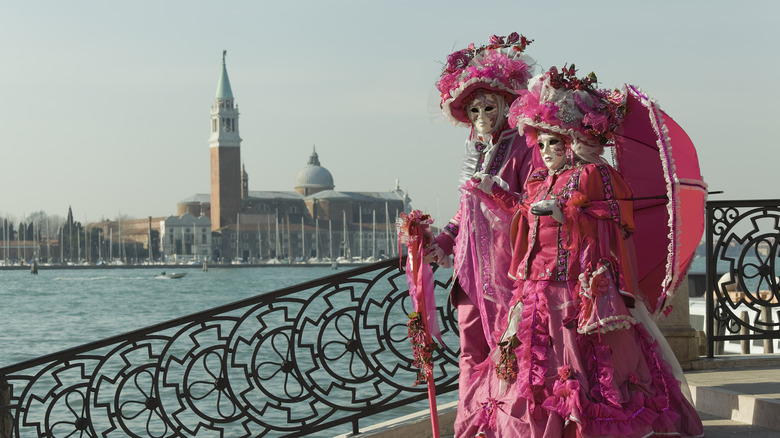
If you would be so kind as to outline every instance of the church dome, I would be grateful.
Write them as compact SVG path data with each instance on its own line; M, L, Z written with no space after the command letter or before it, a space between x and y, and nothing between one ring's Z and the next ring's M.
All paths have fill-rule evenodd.
M302 169L297 175L295 181L295 190L304 195L310 195L325 190L332 190L334 187L333 178L330 172L323 167L321 167L316 150L313 150L308 162L307 166Z

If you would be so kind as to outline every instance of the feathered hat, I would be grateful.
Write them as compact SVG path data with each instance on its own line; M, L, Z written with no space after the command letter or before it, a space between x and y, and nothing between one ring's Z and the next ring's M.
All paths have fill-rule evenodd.
M532 75L531 71L534 61L523 53L527 45L533 42L514 32L507 36L491 36L489 44L478 48L472 43L466 48L455 52L449 55L442 71L441 77L436 85L441 94L441 108L445 116L455 125L468 127L472 125L465 110L466 100L475 90L482 89L504 96L508 106L521 90L525 88Z
M577 78L574 65L568 68L564 66L560 73L556 67L529 80L527 90L523 90L510 107L509 124L522 132L528 133L528 128L550 132L571 138L573 145L581 143L594 147L613 146L615 130L619 127L625 112L625 95L617 90L608 91L594 88L597 81L594 72L583 78Z

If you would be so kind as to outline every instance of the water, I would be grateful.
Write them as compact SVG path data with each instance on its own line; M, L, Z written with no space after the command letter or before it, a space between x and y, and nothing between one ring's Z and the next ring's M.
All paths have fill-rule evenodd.
M128 269L40 270L38 275L32 275L26 270L14 270L0 271L0 302L3 314L0 318L0 367L9 365L155 324L339 272L327 266L310 267L211 268L206 273L198 269L182 269L188 274L182 279L157 279L160 268Z

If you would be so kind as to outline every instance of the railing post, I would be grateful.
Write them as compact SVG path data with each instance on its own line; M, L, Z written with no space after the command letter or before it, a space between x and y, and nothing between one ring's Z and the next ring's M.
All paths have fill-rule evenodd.
M11 391L10 386L5 380L0 380L0 437L5 438L10 438L12 433L13 423L13 419L10 410L3 409L10 407L11 396L10 391Z
M762 321L768 328L772 322L772 316L769 307L764 306L761 313ZM774 339L764 339L763 343L764 345L764 354L769 354L774 353Z
M748 326L749 321L748 316L748 311L742 311L740 315L740 320L744 323L740 330L740 335L749 335L750 333ZM748 339L743 339L741 342L741 350L742 354L750 354L752 340Z
M713 220L713 212L711 207L708 202L705 207L705 244L706 248L705 255L705 270L706 276L705 299L705 322L707 341L707 358L713 358L715 353L714 348L713 329L714 331L714 314L713 310L714 306L715 282L716 265L714 260L713 249L713 236L714 228L712 224Z

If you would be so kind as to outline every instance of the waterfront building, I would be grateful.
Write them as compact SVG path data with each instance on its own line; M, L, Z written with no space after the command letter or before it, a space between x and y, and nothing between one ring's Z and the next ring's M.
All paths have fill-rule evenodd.
M168 263L176 263L207 260L211 257L212 247L211 217L203 215L199 217L186 213L180 216L170 216L160 222L160 232L163 237L160 243L162 248L163 260Z

